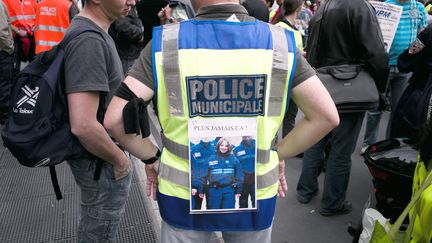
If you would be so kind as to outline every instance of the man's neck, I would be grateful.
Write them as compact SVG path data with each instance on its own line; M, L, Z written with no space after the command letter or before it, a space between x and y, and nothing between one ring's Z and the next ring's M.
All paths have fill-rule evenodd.
M83 10L79 15L87 18L91 20L97 25L101 28L106 32L108 32L108 30L112 22L114 22L114 20L112 20L101 11L100 10L99 8L93 8L86 5Z
M237 4L237 5L239 4L239 0L222 0L224 1L218 0L207 0L209 1L204 1L199 7L199 8L212 5L216 5L229 4Z
M289 16L285 16L285 18L293 27L296 23L296 20L295 15L287 15Z

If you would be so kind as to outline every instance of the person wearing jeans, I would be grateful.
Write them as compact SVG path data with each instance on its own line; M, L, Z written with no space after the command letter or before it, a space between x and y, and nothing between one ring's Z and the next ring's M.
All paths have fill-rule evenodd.
M118 180L115 180L113 166L107 162L102 163L102 167L99 179L95 180L93 179L97 165L93 160L85 159L79 159L75 160L67 160L77 184L81 190L81 198L80 211L81 209L80 223L78 229L78 242L96 242L100 241L107 242L113 242L120 223L120 217L124 212L127 199L129 194L132 177L132 171L126 176Z
M373 13L373 8L368 2L361 0L329 0L324 2L309 22L310 30L309 43L306 47L307 59L314 68L343 65L363 64L368 72L373 78L379 92L384 92L388 73L388 57L376 17ZM325 163L325 176L321 204L320 214L324 216L330 216L350 213L353 205L346 199L351 167L351 155L354 150L365 112L361 110L352 110L345 113L339 112L340 120L339 126L332 131L312 147L304 152L302 173L297 184L297 198L299 202L304 204L309 203L318 192L318 177ZM330 146L327 159L325 155L327 147Z
M324 216L328 209L333 210L337 210L335 206L347 204L345 207L350 208L349 202L345 202L346 193L350 176L351 160L351 155L354 151L359 132L360 131L364 115L364 112L356 113L340 114L340 125L322 139L312 147L304 152L303 158L302 171L297 186L297 192L298 200L302 203L306 203L318 193L318 178L325 163L326 169L324 184L324 189L321 204L321 212ZM331 141L331 147L329 156L326 160L324 151L326 146Z
M390 90L391 105L392 109L396 108L400 98L408 85L408 81L411 76L411 73L400 73L396 65L391 65L390 68L389 77L388 81ZM367 120L366 127L363 144L361 151L362 155L368 146L377 142L377 137L379 129L379 124L381 119L382 113L381 111L376 110L372 111L367 111ZM391 122L389 122L387 126L386 135L387 139L391 137ZM392 112L389 120L391 121L393 118L393 112Z

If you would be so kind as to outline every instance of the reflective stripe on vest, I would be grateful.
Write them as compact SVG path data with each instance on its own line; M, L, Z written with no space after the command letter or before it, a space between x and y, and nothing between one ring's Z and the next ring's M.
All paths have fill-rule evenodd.
M178 43L179 25L177 24L172 25L168 24L163 26L162 49L163 67L164 79L166 84L166 88L170 111L170 114L174 116L183 116L183 105L181 93L180 78L179 62L178 51L179 50Z
M182 158L186 160L189 160L189 147L175 142L166 137L162 132L161 136L163 147L167 149L172 153L178 157ZM264 150L257 148L257 161L260 163L264 163L264 164L269 162L270 154L271 149L265 150Z
M164 25L162 35L162 62L165 90L168 101L170 116L184 116L183 112L182 91L179 66L178 42L177 38L179 30L179 24L173 25ZM272 26L268 26L272 35L273 45L273 52L272 73L270 87L269 107L268 116L280 116L282 108L285 107L283 103L286 92L286 88L288 77L288 47L286 34L283 29ZM168 183L171 182L183 187L189 188L189 174L187 170L181 170L176 168L172 165L167 164L163 155L161 160L159 177ZM164 153L167 149L171 155L172 154L187 161L189 160L189 147L173 141L162 134ZM261 175L257 175L257 188L262 189L277 184L278 180L278 165L271 168ZM264 165L270 161L270 149L264 150L257 147L257 162Z
M34 42L37 44L35 45L46 46L54 46L60 43L61 42L49 41L43 41L42 40Z
M303 42L301 32L298 30L293 29L292 27L285 23L281 21L276 24L276 25L294 32L294 36L296 41L296 45L298 49L303 51L304 50L303 46Z
M25 30L29 32L34 28L35 21L36 17L36 4L37 6L36 0L3 0L3 2L7 8L11 24L17 28Z
M36 16L34 15L16 15L18 16L14 16L10 17L11 22L18 20L32 20L36 18Z
M290 84L294 71L296 50L293 32L281 29L282 36L271 33L271 26L261 21L236 23L219 20L189 20L178 23L178 67L177 88L173 88L165 79L165 66L170 66L163 52L164 30L170 26L153 28L152 57L155 96L157 100L158 117L165 139L160 162L158 182L158 202L162 218L168 223L187 229L211 231L240 230L261 230L270 226L274 216L276 196L278 188L279 162L277 152L270 150L273 140L282 123L286 108L286 103L289 99ZM189 137L189 121L206 120L214 122L221 120L224 124L247 116L256 119L257 131L256 135L257 161L255 172L256 178L256 188L257 210L237 212L234 220L223 213L207 214L190 214L191 186L189 152L187 148L197 141ZM272 105L279 105L269 100L277 100L273 94L270 98L270 92L283 84L280 100L279 111L275 109L270 112ZM182 101L181 109L183 114L173 114L174 106L181 104L170 102L169 94ZM274 69L286 70L285 80L281 80L277 85L273 83L279 75L272 75ZM283 50L273 52L280 46L272 42L287 41L285 57L278 59ZM261 156L259 150L268 151L268 159L258 161ZM218 134L209 134L210 138Z
M42 25L37 25L34 30L35 31L41 30L46 31L60 32L65 33L67 29L67 28L58 27L58 26Z
M164 25L162 40L163 71L170 111L173 116L183 116L183 105L180 85L181 81L179 81L180 74L178 58L178 38L179 27L178 23L173 25ZM273 44L277 46L273 48L272 84L270 92L269 107L268 116L278 116L282 105L287 78L288 56L287 57L288 49L287 44L285 34L283 30L270 24L270 29L273 40L277 40Z
M183 187L189 187L189 173L175 168L164 163L160 163L159 170L159 177ZM257 189L261 189L266 188L272 185L278 181L279 175L279 167L275 167L263 175L257 175Z
M270 89L269 107L268 116L279 116L282 105L285 90L285 86L287 81L288 46L287 45L286 36L283 29L276 27L272 25L269 25L273 40L273 55L272 74L271 78L272 82Z
M71 2L67 0L45 0L37 4L36 15L37 21L36 25L34 29L34 37L36 42L36 46L35 53L38 54L44 51L50 50L53 46L61 41L70 24L69 15L69 11L71 4Z

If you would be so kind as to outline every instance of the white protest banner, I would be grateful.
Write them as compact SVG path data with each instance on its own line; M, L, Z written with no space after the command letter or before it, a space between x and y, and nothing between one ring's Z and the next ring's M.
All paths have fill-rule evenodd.
M381 29L384 41L386 50L388 52L390 48L392 43L399 23L403 7L377 1L370 1L371 5L375 8L375 12Z

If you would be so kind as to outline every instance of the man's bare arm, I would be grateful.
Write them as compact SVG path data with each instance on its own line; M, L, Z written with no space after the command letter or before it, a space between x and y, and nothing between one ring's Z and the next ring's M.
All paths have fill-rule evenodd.
M157 147L147 138L142 139L141 135L131 134L125 134L124 130L123 115L123 109L128 101L118 97L114 96L109 105L104 121L104 125L111 135L129 152L133 155L141 159L147 159L153 157L157 151ZM135 78L129 76L125 79L124 83L134 92L136 96L142 98L147 101L153 97L154 92L149 88Z
M329 94L317 76L315 75L293 88L291 97L296 104L301 109L305 116L294 128L277 146L277 150L280 161L294 156L303 152L310 147L315 144L339 124L339 117L334 103Z
M99 92L80 92L68 94L67 100L68 98L69 117L72 133L76 136L87 151L100 158L112 164L117 171L123 171L129 168L130 163L124 152L112 141L102 124L97 121L97 112L99 104Z

